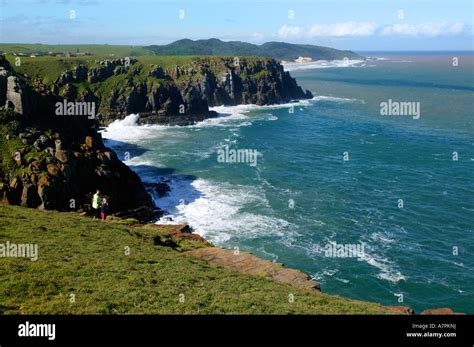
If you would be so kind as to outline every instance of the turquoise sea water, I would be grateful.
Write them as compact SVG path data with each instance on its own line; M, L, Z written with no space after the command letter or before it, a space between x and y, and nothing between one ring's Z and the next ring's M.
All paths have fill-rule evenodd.
M306 272L319 282L324 292L391 305L407 305L417 310L448 306L460 312L474 313L474 56L460 54L458 67L452 65L453 54L375 54L387 60L370 60L356 66L292 71L299 84L313 92L314 100L278 106L259 107L255 106L218 107L223 116L187 127L135 126L133 115L110 126L104 135L122 158L148 182L168 180L173 188L171 195L154 201L170 213L173 222L187 222L199 233L220 246L250 251L264 258L273 259ZM419 102L421 112L419 120L409 116L381 116L379 103L389 101ZM218 151L227 147L231 149L258 150L257 164L217 162ZM328 245L364 245L363 252L354 257L335 257L325 251ZM453 152L457 152L459 160L453 160Z

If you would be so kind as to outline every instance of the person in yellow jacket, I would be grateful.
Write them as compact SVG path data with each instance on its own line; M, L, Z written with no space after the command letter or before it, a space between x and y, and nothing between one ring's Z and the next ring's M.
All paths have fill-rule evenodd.
M93 196L92 201L92 207L94 211L94 219L96 218L100 218L101 208L100 209L101 202L100 191L98 188Z

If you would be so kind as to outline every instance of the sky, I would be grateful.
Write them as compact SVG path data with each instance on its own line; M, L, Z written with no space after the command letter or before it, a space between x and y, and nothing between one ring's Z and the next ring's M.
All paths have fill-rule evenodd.
M0 0L0 43L84 44L112 44L135 45L166 44L182 38L197 39L218 38L225 41L236 40L259 44L270 41L312 44L359 51L379 51L390 50L399 51L422 50L474 50L473 0L260 0L92 0Z

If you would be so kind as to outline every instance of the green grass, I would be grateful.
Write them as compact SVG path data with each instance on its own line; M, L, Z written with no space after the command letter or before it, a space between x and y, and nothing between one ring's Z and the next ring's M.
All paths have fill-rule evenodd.
M202 243L174 240L176 248L156 246L153 241L154 236L165 233L166 229L156 230L149 227L135 228L121 220L99 221L80 216L75 213L64 213L23 208L14 206L0 206L0 243L37 243L39 256L37 261L23 258L0 258L0 313L7 314L96 314L218 314L222 313L251 314L331 314L346 313L369 314L384 314L392 312L380 305L333 296L275 282L262 278L210 266L204 262L187 256L183 251L202 246ZM290 303L287 297L294 294L294 302ZM130 247L130 255L125 255L125 247ZM75 303L70 302L71 294L75 294ZM184 294L184 302L180 302L180 294Z
M16 57L11 54L7 54L6 57L9 62L17 72L31 79L38 78L42 80L44 84L52 84L64 71L69 70L80 64L88 66L89 68L99 66L97 62L106 59L110 59L110 57L104 56L74 57L67 58L65 57L52 57L48 56L36 57L20 57L20 64L16 66ZM178 56L174 57L152 56L142 56L137 58L137 63L133 64L128 73L116 76L109 77L106 81L92 84L86 86L101 89L100 84L114 84L122 86L127 86L126 79L131 78L139 82L149 80L148 74L155 66L161 66L164 70L176 66L186 66L190 64L194 61L200 61L205 60L209 62L214 62L214 66L220 67L221 63L221 59L212 57L208 58L196 56ZM142 69L138 75L133 75L133 71L138 68ZM76 87L84 88L87 82L85 82Z
M21 148L26 147L21 141L18 137L14 137L12 136L10 140L6 140L6 135L7 131L5 126L0 125L0 153L1 157L0 168L5 172L13 172L14 174L18 173L16 171L20 169L14 160L15 153Z
M140 55L153 54L152 50L146 47L138 46L114 45L106 45L108 44L100 45L89 44L81 45L57 45L35 44L3 43L5 44L0 44L0 50L6 53L26 53L26 54L55 52L55 53L70 52L75 54L88 52L97 55L101 55L108 56L112 55L119 56L136 56Z
M11 54L6 54L6 58L18 73L26 75L30 78L41 78L45 84L51 83L59 77L61 73L80 64L90 67L96 67L98 61L112 58L108 56L67 57L39 56L41 57L20 57L20 65L15 64L17 57ZM141 67L141 73L136 77L144 79L154 67L153 65L161 66L165 70L175 66L181 67L190 65L193 61L204 62L208 64L211 70L222 73L225 69L223 62L224 57L194 56L148 56L135 57L137 61L130 70L129 73L123 76L130 76L133 69ZM245 57L238 57L242 61L252 63L265 60L268 58ZM234 57L227 57L232 64Z
M23 173L27 174L31 173L27 163L30 158L36 158L40 161L52 156L44 151L38 151L31 145L25 145L18 136L10 134L10 129L9 129L11 122L7 123L8 119L1 118L0 120L6 122L6 124L0 124L0 172L10 172L13 178ZM20 156L22 160L22 166L20 166L15 162L14 158L17 152L20 152L25 151ZM35 127L26 127L30 130L37 130ZM9 135L9 139L7 141L7 135Z
M6 58L15 70L17 72L21 74L26 75L30 78L41 78L45 84L52 83L63 72L74 67L75 66L81 64L92 66L96 61L101 59L97 57L73 57L69 58L63 57L52 57L48 56L34 57L20 57L19 66L16 62L16 57L11 54L6 54Z
M150 55L146 56L136 57L139 63L150 66L152 64L159 65L163 68L166 69L170 67L177 66L181 66L186 65L190 63L194 60L197 60L203 57L198 56L151 56Z

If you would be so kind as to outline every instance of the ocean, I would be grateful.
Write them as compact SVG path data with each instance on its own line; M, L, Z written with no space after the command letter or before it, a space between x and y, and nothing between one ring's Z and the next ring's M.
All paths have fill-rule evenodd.
M458 312L474 313L474 55L467 53L392 53L365 53L371 59L353 64L325 64L294 69L290 72L300 85L315 95L314 99L273 106L244 105L215 107L221 116L189 126L136 126L137 114L110 125L103 134L107 144L115 149L119 157L147 182L167 181L172 187L171 194L162 198L154 196L155 203L169 213L160 223L189 223L197 233L219 246L243 250L306 272L320 284L322 292L389 305L407 305L418 311L438 307L449 307ZM256 154L253 162L244 156L218 158L221 152Z

